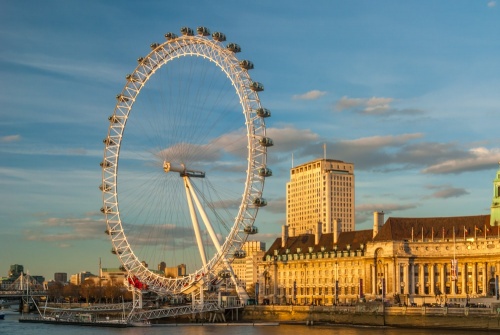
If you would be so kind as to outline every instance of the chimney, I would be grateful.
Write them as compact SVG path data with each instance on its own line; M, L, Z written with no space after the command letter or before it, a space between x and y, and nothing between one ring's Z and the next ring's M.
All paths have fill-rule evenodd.
M337 244L340 230L339 228L341 223L341 219L334 219L333 226L334 224L333 239L333 243L336 244Z
M379 229L383 226L384 222L384 212L382 211L380 212L374 212L373 215L373 238L374 238L378 235Z
M283 225L282 228L282 247L283 249L286 245L288 237L288 230L289 226L287 225Z
M315 241L315 245L318 245L321 238L322 232L322 224L320 220L317 224L316 228Z

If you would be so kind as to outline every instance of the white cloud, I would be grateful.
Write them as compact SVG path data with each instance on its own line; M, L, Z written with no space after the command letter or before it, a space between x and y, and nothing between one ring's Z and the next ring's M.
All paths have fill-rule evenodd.
M412 108L398 109L392 107L391 105L394 101L394 98L379 97L363 98L351 98L344 96L335 105L334 109L338 111L348 110L367 115L410 115L423 114L422 110Z
M267 133L273 140L275 144L273 148L273 152L290 152L309 144L315 142L319 140L319 135L315 133L309 129L298 129L293 126L286 126L282 128L268 128Z
M354 147L371 148L392 146L398 146L406 143L412 140L424 137L422 133L413 133L411 134L394 135L380 136L376 136L361 138L353 140L346 140L341 142Z
M10 135L6 136L0 137L0 142L2 143L15 142L20 140L21 138L21 136L19 135Z
M496 1L489 1L487 5L488 7L492 8L496 6Z
M325 91L313 90L303 94L295 95L294 94L292 98L295 100L315 100L323 96L328 92Z
M489 149L482 147L469 149L469 155L466 157L455 159L450 159L430 166L422 171L424 173L436 174L461 173L467 171L471 171L489 169L500 161L500 149Z
M425 199L434 198L443 199L455 197L459 197L470 193L463 188L457 188L450 185L433 185L431 186L427 186L427 188L432 190L437 189L437 191L426 197L425 198Z

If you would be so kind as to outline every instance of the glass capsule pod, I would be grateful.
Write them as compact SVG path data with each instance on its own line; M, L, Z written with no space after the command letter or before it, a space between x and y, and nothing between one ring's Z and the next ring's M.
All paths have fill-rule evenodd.
M267 205L267 201L263 198L255 198L253 202L253 204L257 207L263 207Z
M123 94L118 94L116 97L116 99L120 102L125 102L129 101L129 98L124 96Z
M100 164L101 167L104 168L109 168L113 165L108 161L102 161Z
M254 69L254 65L251 61L247 60L243 60L239 62L240 67L247 70Z
M188 27L182 27L181 30L182 35L187 36L193 36L194 34L192 29Z
M236 258L240 258L239 259L247 257L246 256L246 254L244 250L236 250L233 255L235 259Z
M210 32L208 28L207 27L199 26L201 27L197 27L197 34L202 36L206 36L210 35Z
M272 176L272 170L266 167L267 168L260 168L258 172L259 176L264 177L268 177Z
M230 43L226 46L226 50L227 49L235 53L241 52L241 48L238 44L234 43Z
M250 89L256 92L264 91L264 87L263 84L262 84L258 82L252 82L250 85Z
M274 144L272 139L268 137L261 137L263 138L259 139L259 142L261 146L268 147L273 146Z
M165 34L165 38L170 41L171 40L178 38L179 37L175 34L171 32L169 32Z
M116 142L112 139L108 137L104 139L103 138L103 143L109 146L117 145L116 144Z
M224 33L218 32L214 32L212 35L212 37L215 41L222 42L226 41L226 37Z
M109 115L108 119L111 123L115 123L115 124L120 122L122 119L121 117L114 115L110 116Z
M257 109L256 113L259 117L266 118L271 116L271 111L269 109L265 108L260 108L258 109Z
M245 233L250 235L257 234L258 232L258 228L254 226L246 226L244 229L244 231Z
M100 190L103 191L107 192L111 190L111 189L110 185L106 184L101 184L99 187Z

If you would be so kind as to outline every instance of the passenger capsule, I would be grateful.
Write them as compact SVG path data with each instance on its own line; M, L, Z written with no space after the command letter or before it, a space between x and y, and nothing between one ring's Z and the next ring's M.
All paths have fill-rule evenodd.
M268 147L273 146L274 144L272 139L268 137L263 137L259 139L259 142L261 146Z
M251 61L247 60L243 60L239 62L240 67L247 70L254 69L254 65Z
M118 255L123 253L123 251L115 249L114 247L111 251L112 253L113 254Z
M254 226L249 226L251 225L244 227L244 232L247 234L251 235L259 233L258 232L258 228Z
M106 161L102 161L100 164L101 167L104 168L108 168L112 166L112 164L110 162Z
M256 92L259 92L264 90L264 88L263 84L262 84L258 82L252 82L250 85L250 89Z
M101 184L99 187L99 188L101 191L105 191L106 192L111 190L111 189L110 185L106 184Z
M151 49L153 50L157 49L160 45L159 43L152 43L150 46Z
M181 30L182 35L187 36L193 36L193 30L191 28L187 27L182 27Z
M126 80L130 82L137 82L140 80L137 77L131 74L127 74L126 76Z
M222 42L226 41L226 37L224 33L218 32L214 32L212 35L212 37L215 41Z
M226 46L226 50L227 49L235 53L237 53L241 52L241 48L238 44L234 43L230 43Z
M110 235L108 236L115 235L115 233L110 231L111 230L105 230L105 234Z
M219 271L218 275L220 278L224 278L224 279L232 277L231 276L231 275L229 271L225 270L220 270L222 271Z
M208 28L200 26L201 27L197 27L197 34L201 36L209 36L210 34L210 32Z
M137 60L139 64L144 65L148 65L149 63L149 58L139 57Z
M165 38L170 41L171 40L178 38L179 37L175 34L171 32L169 32L165 34Z
M112 139L108 137L104 139L103 142L105 144L109 146L112 146L116 145L116 142Z
M247 257L246 256L246 254L244 250L236 250L233 255L234 258L239 258L239 259Z
M267 205L267 201L263 198L255 198L253 202L253 204L257 207L263 207Z
M129 101L129 98L125 96L122 94L118 94L116 97L117 101L121 102L125 102Z
M113 116L109 116L108 119L111 123L115 123L115 124L120 122L122 119L123 118L115 115L111 115Z
M106 206L107 207L101 207L100 211L103 213L108 214L106 213L110 213L112 212L111 208L110 208Z
M268 177L272 176L272 170L268 168L260 168L258 172L259 176L264 177Z
M269 109L263 108L258 108L256 112L259 117L266 118L271 116L271 113Z

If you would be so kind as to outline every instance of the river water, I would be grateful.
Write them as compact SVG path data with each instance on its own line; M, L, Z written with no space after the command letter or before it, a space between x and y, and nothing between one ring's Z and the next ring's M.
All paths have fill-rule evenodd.
M167 334L182 335L300 335L431 335L481 335L498 334L498 332L492 332L463 330L409 329L378 327L363 327L341 326L334 325L328 326L284 325L275 326L267 325L256 326L242 325L193 325L138 327L120 328L110 328L64 325L59 325L24 323L18 323L19 314L7 314L4 320L0 320L0 334L4 335L43 335L47 334L54 335L101 335L108 334L131 335L163 335Z

